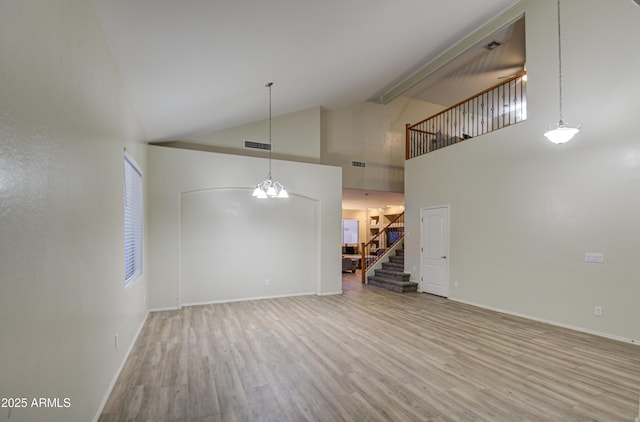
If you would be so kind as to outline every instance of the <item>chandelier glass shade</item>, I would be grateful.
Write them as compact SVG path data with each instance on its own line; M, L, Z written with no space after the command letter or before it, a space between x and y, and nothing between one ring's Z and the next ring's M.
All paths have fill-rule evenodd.
M271 88L274 82L270 82L265 85L269 90L269 171L266 179L256 185L252 195L253 196L259 199L278 198L289 198L288 192L286 190L284 185L279 182L273 180L271 174L272 148L271 130L272 126L271 95Z
M272 180L271 175L268 178L258 184L254 190L253 196L259 199L276 198L287 198L289 197L288 193L285 188L281 183Z
M562 117L562 103L563 99L562 94L562 50L561 35L560 12L560 0L557 0L557 23L558 41L559 85L559 120L555 129L549 130L543 134L547 139L555 144L564 144L573 138L579 131L579 127L570 127L565 124Z

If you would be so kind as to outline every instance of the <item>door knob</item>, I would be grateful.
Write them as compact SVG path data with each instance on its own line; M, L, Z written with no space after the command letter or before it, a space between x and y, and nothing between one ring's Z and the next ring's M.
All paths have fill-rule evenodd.
M444 256L441 256L442 259L446 259L448 257Z

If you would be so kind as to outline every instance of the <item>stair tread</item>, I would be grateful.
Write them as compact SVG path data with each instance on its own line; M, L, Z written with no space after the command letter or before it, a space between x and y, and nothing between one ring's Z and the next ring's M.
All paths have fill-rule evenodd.
M403 271L397 271L389 269L383 269L385 268L381 269L374 270L383 274L387 274L397 276L404 276L409 275L410 277L410 274Z
M368 283L369 285L383 288L400 293L417 292L418 283L412 282L404 282L396 280L391 280L373 276L375 277L368 277Z
M369 275L368 280L372 280L391 284L403 286L413 286L413 285L417 286L419 284L418 283L410 281L404 281L375 276L370 276Z

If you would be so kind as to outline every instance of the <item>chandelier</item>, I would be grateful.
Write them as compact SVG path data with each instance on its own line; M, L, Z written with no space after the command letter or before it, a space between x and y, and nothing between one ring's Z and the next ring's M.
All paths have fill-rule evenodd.
M557 17L558 39L559 85L559 120L555 129L548 130L544 135L548 140L556 144L562 144L567 142L573 138L579 131L579 127L570 127L565 124L562 117L562 61L561 38L560 15L560 0L557 0Z
M259 199L276 198L290 198L283 184L273 180L271 174L272 152L272 141L271 137L272 125L271 94L271 89L274 82L270 82L265 85L269 90L269 171L266 179L256 185L252 195L253 196Z

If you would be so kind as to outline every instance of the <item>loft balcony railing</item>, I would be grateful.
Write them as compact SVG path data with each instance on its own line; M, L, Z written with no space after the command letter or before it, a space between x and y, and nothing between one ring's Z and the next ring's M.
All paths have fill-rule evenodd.
M383 258L386 253L404 238L404 211L394 218L378 233L365 243L361 243L361 280L363 284L366 282L366 274L369 269L381 259Z
M526 92L526 72L522 72L507 79L455 105L413 125L406 124L406 160L455 144L523 121L527 119Z

